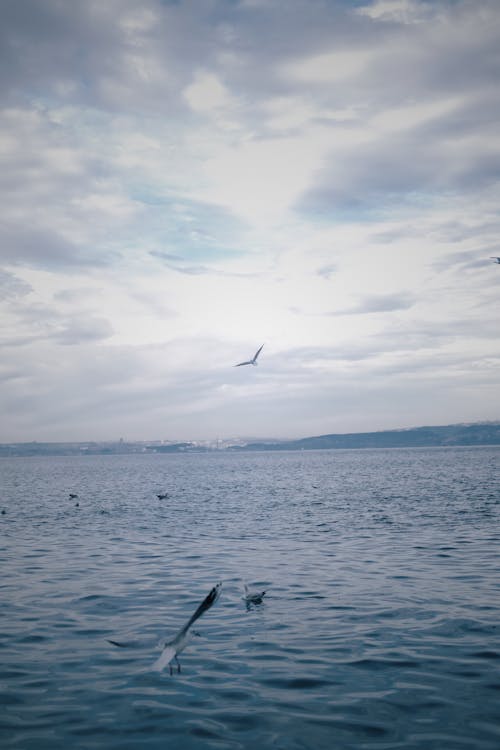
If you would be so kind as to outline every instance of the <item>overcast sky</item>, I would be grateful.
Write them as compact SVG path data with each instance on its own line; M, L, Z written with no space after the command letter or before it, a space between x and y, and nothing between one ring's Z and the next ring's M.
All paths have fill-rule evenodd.
M232 437L292 437L500 418L500 267L489 258L500 254L500 6L497 0L234 0L3 0L0 11L1 154L0 249L0 441L123 439L203 439ZM264 344L258 367L232 367Z

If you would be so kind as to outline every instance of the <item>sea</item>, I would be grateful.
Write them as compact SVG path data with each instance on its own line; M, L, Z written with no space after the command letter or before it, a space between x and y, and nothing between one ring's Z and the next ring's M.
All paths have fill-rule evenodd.
M3 750L247 750L499 750L500 738L500 447L447 448L124 455L0 458L0 744ZM150 669L161 651L158 643L175 635L216 583L222 582L220 599L192 626L198 633L179 657L181 672ZM244 601L245 587L267 593L259 604ZM109 640L129 644L120 649Z

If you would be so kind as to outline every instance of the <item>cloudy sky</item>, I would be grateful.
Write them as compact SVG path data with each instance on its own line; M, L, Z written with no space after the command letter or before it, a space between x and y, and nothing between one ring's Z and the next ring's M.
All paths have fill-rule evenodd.
M134 0L3 0L0 11L1 151L0 252L0 441L119 439L203 439L233 437L292 437L500 418L500 267L489 258L500 254L500 6L496 0ZM264 343L258 367L232 367Z

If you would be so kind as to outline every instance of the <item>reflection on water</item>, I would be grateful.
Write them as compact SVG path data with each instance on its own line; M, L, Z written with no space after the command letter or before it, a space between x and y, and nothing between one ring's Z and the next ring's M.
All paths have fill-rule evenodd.
M499 629L499 452L498 448L323 452L1 459L1 556L0 685L1 697L0 736L3 747L27 749L84 748L281 748L286 749L375 748L496 750L500 745L498 712L500 648ZM160 639L172 637L216 582L223 580L221 599L195 625L200 634L182 654L182 674L151 672ZM244 584L267 592L263 602L247 606ZM117 650L107 639L134 640L135 648ZM68 497L77 492L79 507Z

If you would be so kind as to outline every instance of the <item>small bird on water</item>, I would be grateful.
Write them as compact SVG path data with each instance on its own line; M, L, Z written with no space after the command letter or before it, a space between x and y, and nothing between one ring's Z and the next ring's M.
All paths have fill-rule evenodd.
M244 585L245 591L245 595L244 599L247 605L254 604L261 604L266 593L266 591L256 592L250 592L250 591L246 583Z
M169 497L168 493L160 493L155 496L159 499L157 500L162 500L167 498Z
M73 500L74 499L78 498L78 494L74 493L69 493L69 499Z

